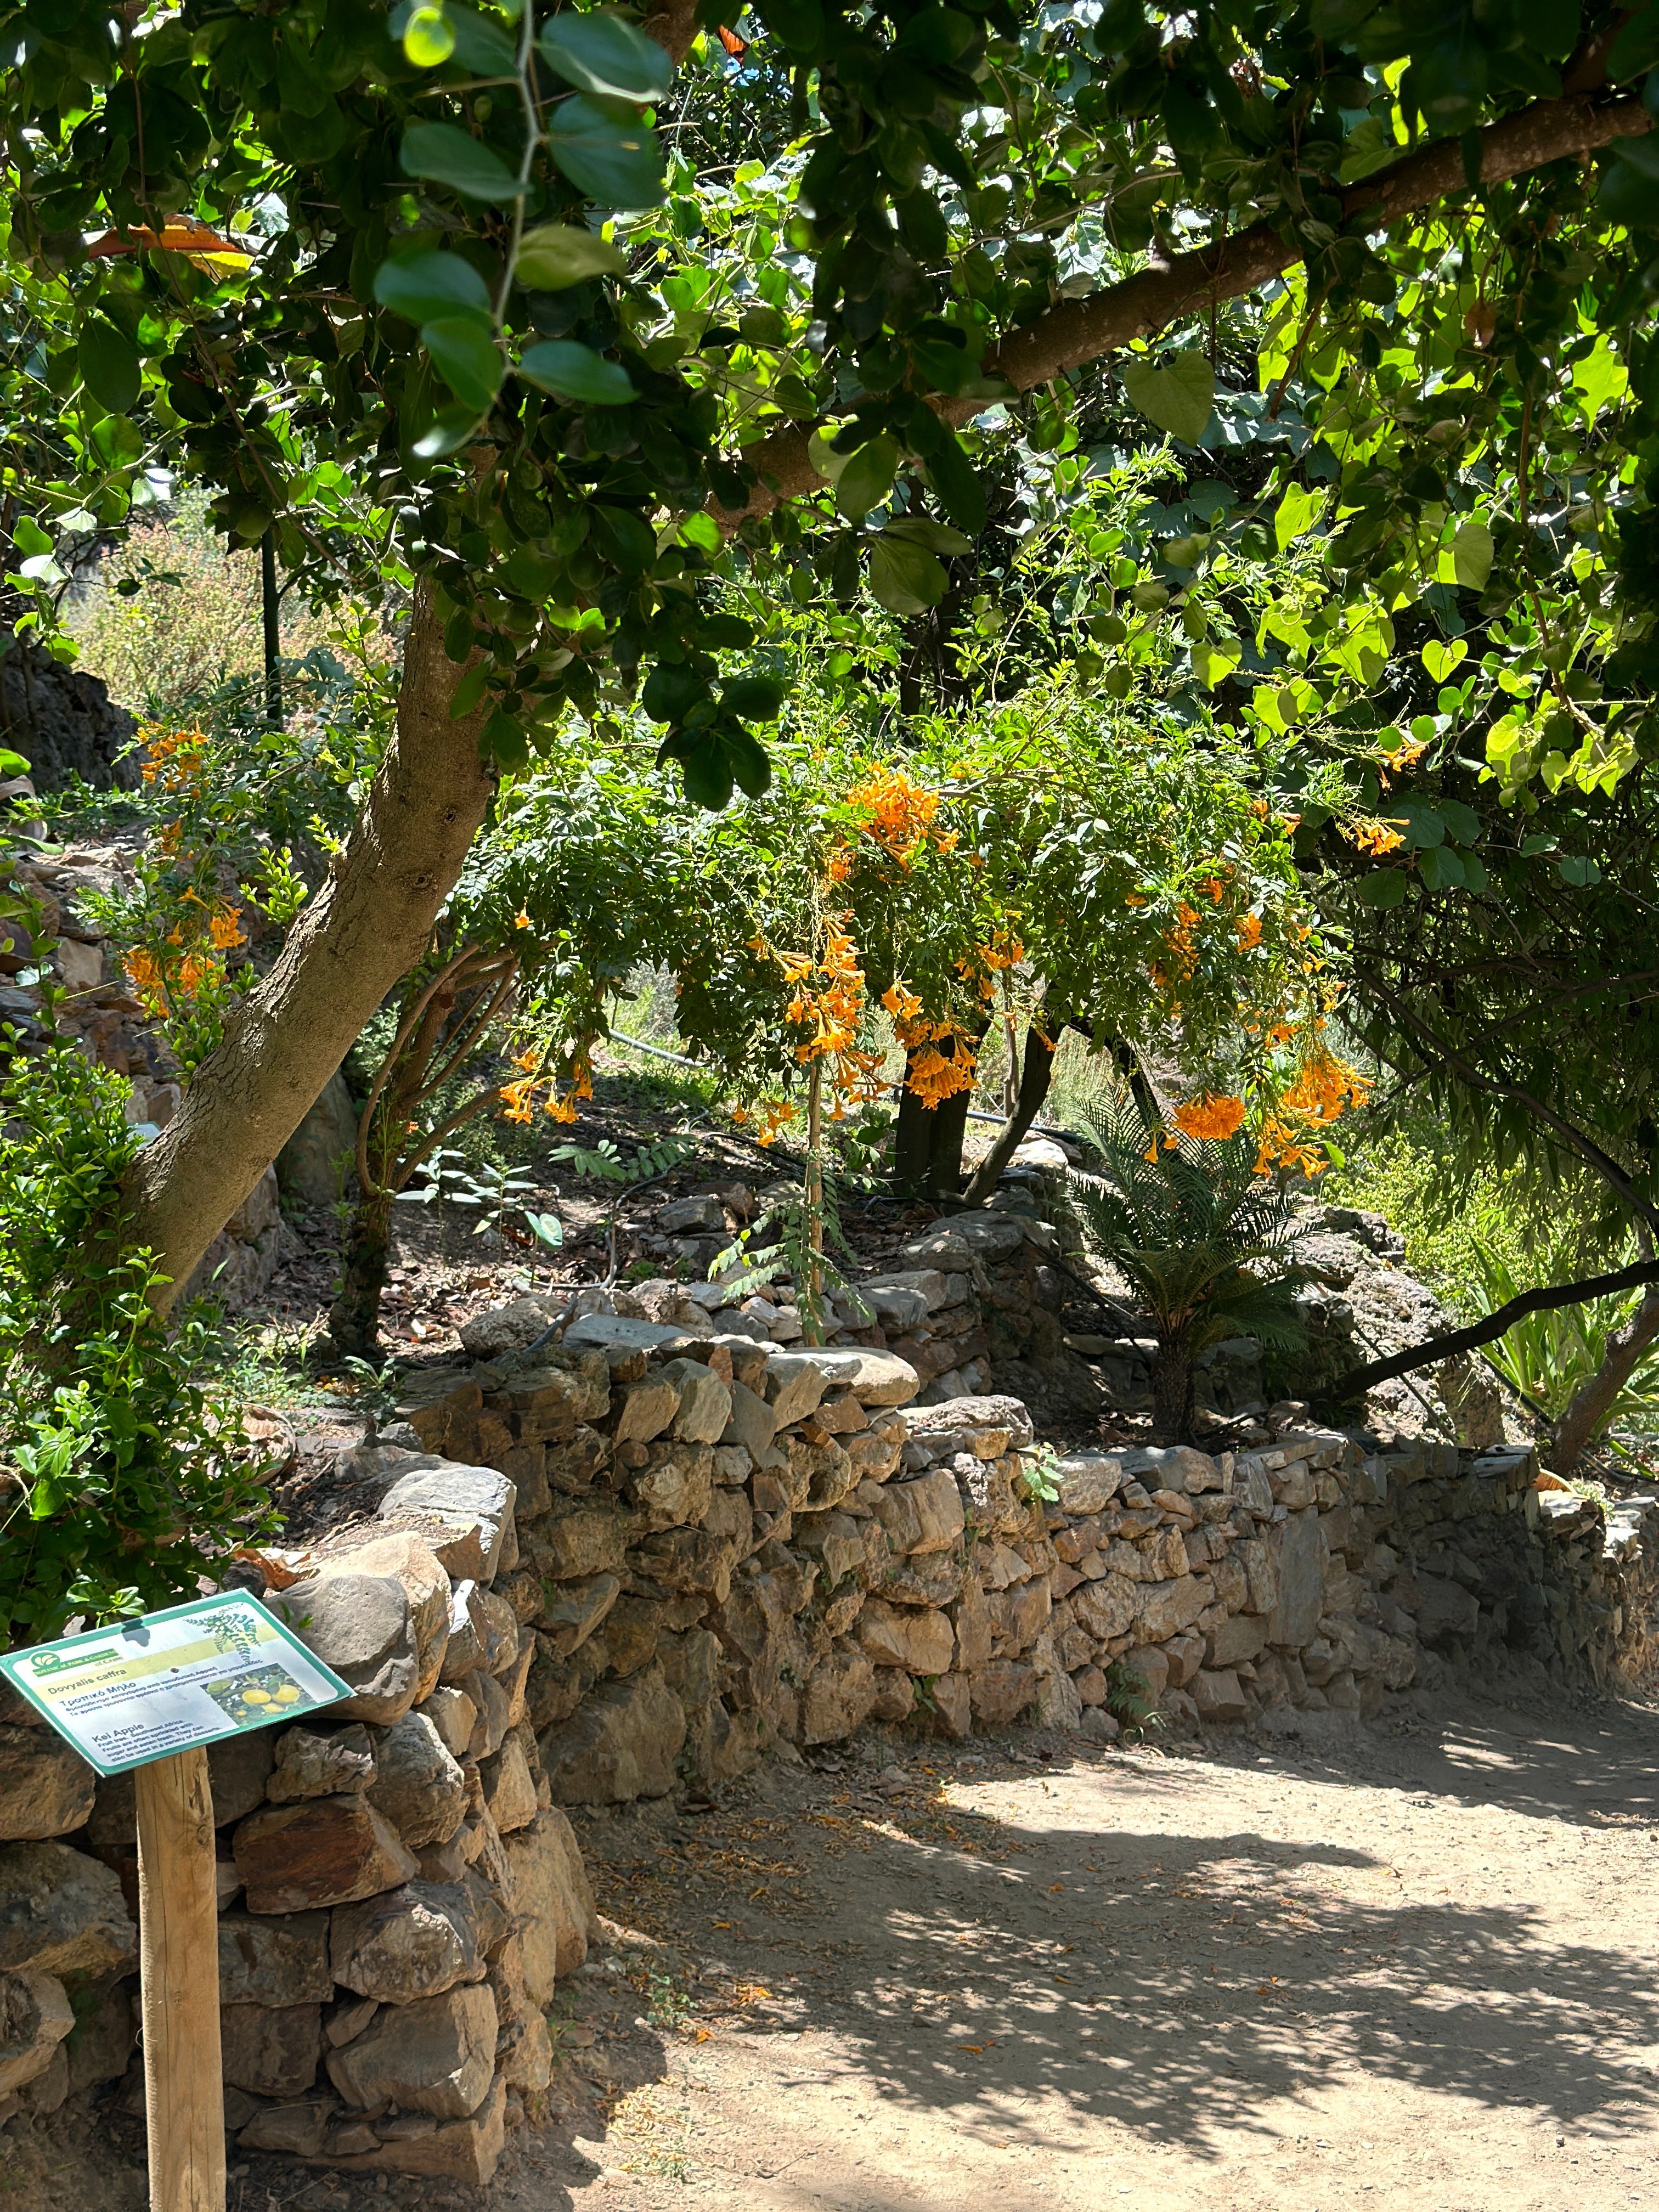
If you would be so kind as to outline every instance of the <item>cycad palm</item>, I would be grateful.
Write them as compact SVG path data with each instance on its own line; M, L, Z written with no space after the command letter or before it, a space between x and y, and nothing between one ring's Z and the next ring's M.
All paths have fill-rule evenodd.
M1308 1277L1291 1255L1298 1235L1283 1189L1255 1171L1256 1143L1245 1129L1225 1139L1195 1139L1168 1131L1133 1097L1124 1092L1085 1109L1080 1116L1099 1156L1097 1165L1069 1177L1073 1203L1087 1243L1122 1273L1149 1315L1159 1347L1153 1370L1154 1440L1160 1444L1194 1441L1194 1356L1205 1346L1231 1336L1250 1334L1269 1350L1298 1350L1307 1339L1291 1294Z

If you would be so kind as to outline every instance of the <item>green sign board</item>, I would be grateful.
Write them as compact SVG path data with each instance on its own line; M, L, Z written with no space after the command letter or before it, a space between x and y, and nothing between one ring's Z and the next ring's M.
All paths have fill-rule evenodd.
M350 1689L260 1602L245 1592L226 1590L182 1606L58 1641L0 1654L0 1672L101 1776L113 1775L257 1728L297 1719L353 1694Z

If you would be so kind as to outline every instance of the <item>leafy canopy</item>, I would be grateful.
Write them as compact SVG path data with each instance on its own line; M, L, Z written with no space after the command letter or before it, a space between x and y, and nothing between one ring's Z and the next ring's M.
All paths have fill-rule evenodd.
M1193 444L1240 392L1230 301L1280 281L1261 402L1310 381L1312 439L1279 477L1272 528L1285 544L1325 516L1357 674L1403 599L1449 592L1452 613L1504 618L1528 666L1506 774L1616 776L1646 743L1653 540L1642 453L1659 386L1647 327L1659 213L1644 83L1659 57L1655 10L1520 0L1060 9L1017 0L864 8L763 0L742 16L741 54L695 39L691 9L656 18L658 44L619 14L312 0L273 15L247 1L123 18L87 0L30 0L0 11L17 57L0 93L9 216L4 406L19 594L51 616L65 540L118 527L165 469L210 486L222 527L244 544L273 528L284 565L317 591L428 583L459 675L458 714L487 702L486 747L519 765L563 715L636 690L698 799L763 787L771 695L720 672L755 644L755 625L713 605L704 580L722 562L812 576L909 620L938 605L989 519L987 459L1009 409L1039 448L1056 446L1098 359L1115 352L1128 403L1163 433ZM1575 486L1565 512L1540 529L1543 470ZM1231 645L1200 637L1206 672L1225 670ZM1174 555L1200 566L1211 544L1200 529Z

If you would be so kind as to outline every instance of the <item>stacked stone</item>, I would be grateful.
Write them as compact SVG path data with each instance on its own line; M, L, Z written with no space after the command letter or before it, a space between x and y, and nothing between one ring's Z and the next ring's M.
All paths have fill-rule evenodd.
M557 1978L581 1965L594 1919L590 1892L566 1815L552 1807L524 1701L536 1647L495 1583L517 1557L514 1484L498 1471L393 1450L356 1455L387 1479L377 1517L301 1554L272 1554L238 1572L350 1686L352 1696L305 1723L231 1740L210 1753L221 1872L220 1969L227 2121L245 2149L278 2150L356 2172L392 2171L482 2183L493 2172L514 2103L547 2086L553 2060L544 2016ZM0 1850L0 1923L10 1913L12 1942L0 1936L0 2006L8 2028L0 2081L38 2110L82 2082L121 2074L131 2045L130 1987L104 1989L133 1962L137 1870L131 1778L99 1782L51 1732L16 1725L1 1745L0 1835L79 1831L76 1844L15 1843ZM65 1973L101 1977L91 1999L116 2007L83 2062L66 2031L82 2008ZM67 1948L29 1901L42 1888L82 1917ZM61 2058L44 2040L64 2036Z

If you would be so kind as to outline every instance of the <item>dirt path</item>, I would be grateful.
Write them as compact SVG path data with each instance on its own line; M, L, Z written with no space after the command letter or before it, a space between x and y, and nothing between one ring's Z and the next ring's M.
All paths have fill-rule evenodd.
M663 2212L702 2200L760 2212L1071 2212L1158 2206L1161 2212L1595 2212L1659 2199L1659 1998L1652 1964L1659 1904L1659 1714L1632 1707L1545 1708L1441 1700L1413 1718L1346 1739L1276 1738L1038 1759L1029 1737L960 1756L883 1753L830 1771L773 1765L702 1814L662 1805L585 1821L584 1848L618 1940L562 1989L555 2010L562 2059L546 2112L512 2137L496 2183L483 2197L428 2182L327 2175L262 2157L233 2172L230 2211ZM21 2212L140 2212L143 2148L131 2123L111 2137L65 2113L27 2142L0 2138L0 2198Z
M830 1774L775 1770L741 1813L635 1813L591 1823L586 1839L611 1912L659 1943L623 1945L572 1984L560 2096L591 2098L573 2128L518 2136L490 2200L539 2212L645 2212L712 2193L764 2212L917 2212L945 2206L1018 2212L1128 2206L1559 2211L1651 2202L1659 2190L1659 1997L1652 1967L1659 1881L1659 1717L1623 1707L1551 1713L1443 1701L1430 1716L1346 1743L1291 1741L1019 1764L940 1759L886 1803L873 1765Z

